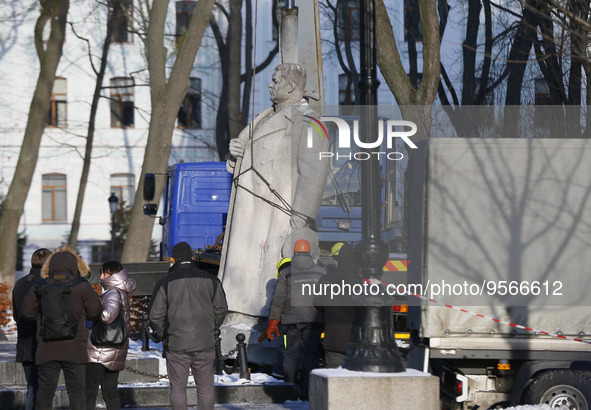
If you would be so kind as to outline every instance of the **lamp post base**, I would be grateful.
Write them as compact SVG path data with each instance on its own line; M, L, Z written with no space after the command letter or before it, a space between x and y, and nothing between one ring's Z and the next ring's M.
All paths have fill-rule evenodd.
M395 342L393 332L391 306L359 306L355 311L351 337L345 359L342 368L355 371L387 373L405 372L406 366Z

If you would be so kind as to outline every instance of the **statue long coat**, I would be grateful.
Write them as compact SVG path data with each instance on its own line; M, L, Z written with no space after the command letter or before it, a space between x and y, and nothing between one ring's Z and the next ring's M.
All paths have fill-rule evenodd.
M237 161L227 161L228 170L234 173L234 179L220 269L220 276L225 290L230 311L253 316L268 316L276 274L276 264L282 256L282 247L291 230L305 226L307 222L300 213L316 219L319 204L325 187L329 163L327 159L320 160L319 151L328 151L328 141L317 134L313 137L313 149L307 146L307 124L302 120L302 115L318 116L303 100L301 105L289 107L275 112L272 107L259 114L252 123L254 130L251 137L250 124L237 137L247 141L243 157ZM287 207L281 200L288 202ZM290 207L297 211L291 212Z

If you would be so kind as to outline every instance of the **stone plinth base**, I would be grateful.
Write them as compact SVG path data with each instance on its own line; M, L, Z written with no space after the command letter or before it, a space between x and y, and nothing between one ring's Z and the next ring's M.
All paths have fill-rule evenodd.
M317 369L312 372L310 377L309 398L310 410L337 410L352 408L359 410L363 409L414 410L440 410L439 391L439 379L431 375L412 369L402 373L370 373L349 371L340 368L338 369Z

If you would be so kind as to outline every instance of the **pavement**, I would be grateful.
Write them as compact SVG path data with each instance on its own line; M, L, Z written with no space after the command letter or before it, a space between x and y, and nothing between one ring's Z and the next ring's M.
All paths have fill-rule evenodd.
M169 409L168 404L169 385L166 376L166 366L158 346L150 346L150 351L146 352L141 351L141 343L131 342L125 370L121 372L119 379L119 391L124 408L157 410ZM251 380L240 379L238 374L215 376L216 409L308 409L308 402L297 401L296 387L263 373L251 373ZM26 401L26 384L21 364L15 362L15 339L11 337L6 341L0 341L0 408L13 409L23 408ZM60 408L69 406L62 376L53 405ZM196 389L191 376L187 386L189 408L194 409L196 404ZM105 408L100 394L97 403L98 408Z
M305 410L309 410L309 403L306 401L289 402L283 403L267 403L253 404L249 403L231 404L215 404L215 410L230 410L253 409L263 409L261 410L280 409ZM169 410L169 407L133 407L134 410ZM188 406L188 410L197 410L197 407Z

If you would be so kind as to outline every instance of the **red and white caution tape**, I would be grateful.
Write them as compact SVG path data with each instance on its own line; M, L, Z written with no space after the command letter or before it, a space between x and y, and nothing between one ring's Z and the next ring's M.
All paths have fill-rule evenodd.
M554 337L562 339L574 341L589 344L591 344L591 340L583 340L583 339L566 336L560 334L548 332L509 322L488 316L473 312L448 304L442 303L438 301L418 294L412 293L411 295L423 300L433 303L468 314L478 317L490 320L498 323L507 325L516 328L526 330L532 332Z

